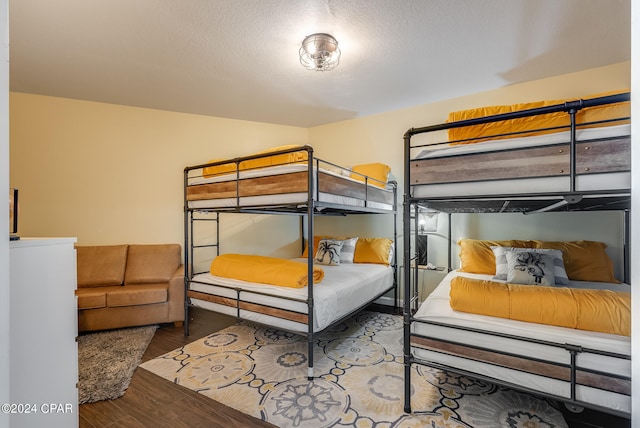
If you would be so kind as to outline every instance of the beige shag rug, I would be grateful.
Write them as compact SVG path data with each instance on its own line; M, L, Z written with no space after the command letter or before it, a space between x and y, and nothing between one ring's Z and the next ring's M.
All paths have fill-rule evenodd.
M90 403L98 401L119 398L124 394L129 385L134 372L141 360L158 327L150 326L120 329L82 335L78 336L78 370L79 380L78 384L79 404Z
M311 383L307 379L306 339L301 336L249 323L234 325L144 363L140 367L243 412L281 427L369 427L401 428L416 427L449 428L507 427L516 428L567 428L562 413L545 400L474 379L426 367L412 367L412 415L403 413L403 365L402 350L403 325L401 316L363 312L318 335L314 351L315 378Z

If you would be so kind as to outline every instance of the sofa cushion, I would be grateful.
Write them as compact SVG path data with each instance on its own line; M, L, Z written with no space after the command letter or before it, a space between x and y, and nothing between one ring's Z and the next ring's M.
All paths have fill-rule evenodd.
M106 299L107 307L112 307L133 306L149 304L164 303L168 301L168 283L156 284L132 284L110 290L106 294Z
M156 245L129 245L128 255L125 274L125 284L134 284L159 283L168 282L181 264L181 247L177 244L158 244Z
M77 298L77 305L79 310L90 309L103 308L107 306L107 300L106 296L108 292L118 290L124 288L121 286L102 286L98 287L80 288L75 291Z
M109 246L76 246L77 268L77 286L80 288L85 287L108 286L119 285L123 284L126 264L128 245L111 245Z

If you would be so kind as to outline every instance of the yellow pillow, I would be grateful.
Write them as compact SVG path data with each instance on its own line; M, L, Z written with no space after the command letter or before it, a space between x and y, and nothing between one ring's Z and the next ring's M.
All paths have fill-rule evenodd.
M380 163L372 163L368 164L364 164L353 166L350 178L364 182L366 178L359 174L363 174L376 180L368 180L368 184L383 188L386 186L386 185L391 168L387 165Z
M534 248L533 241L517 240L505 240L499 241L468 239L462 239L457 242L460 247L460 270L465 272L496 275L496 259L491 247L492 246L527 248Z
M581 240L582 241L558 242L533 241L536 248L547 248L561 250L563 254L563 260L567 274L569 279L576 280L597 282L620 283L615 277L614 273L613 264L605 250L607 245L601 242Z
M298 151L271 156L248 160L240 163L240 168L241 170L286 164L302 162L308 160L308 152L305 150ZM256 155L269 153L277 151L293 149L298 148L302 149L303 146L297 145L283 145L255 153Z
M285 164L307 161L309 153L305 150L301 150L293 152L247 160L240 162L240 170L245 170ZM203 168L203 176L208 178L215 175L227 173L236 172L236 163L227 163L219 165L207 167ZM305 147L298 145L285 145L272 148L252 154L255 155L264 154L278 151L299 148ZM221 160L213 160L209 162L218 162Z
M356 244L353 262L356 263L369 263L389 265L393 240L386 238L359 238Z

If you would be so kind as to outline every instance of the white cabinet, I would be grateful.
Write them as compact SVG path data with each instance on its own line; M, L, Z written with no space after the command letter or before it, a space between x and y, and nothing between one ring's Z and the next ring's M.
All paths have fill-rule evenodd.
M10 428L35 427L77 427L79 422L77 384L78 376L77 337L76 275L75 238L24 238L10 243L10 385L9 392L11 408L2 409L10 411Z

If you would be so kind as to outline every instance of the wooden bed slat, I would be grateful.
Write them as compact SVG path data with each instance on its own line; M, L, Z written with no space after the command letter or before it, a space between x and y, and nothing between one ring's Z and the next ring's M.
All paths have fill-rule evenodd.
M472 359L480 362L492 364L533 374L569 382L571 378L571 369L566 365L529 360L524 357L513 356L452 343L411 335L411 346L415 346L423 349L446 353L446 354L467 359ZM627 395L631 395L631 381L624 379L619 379L600 374L576 369L576 383L582 385Z
M292 311L265 306L254 303L239 301L239 302L235 299L226 297L218 296L191 290L187 292L188 297L192 297L198 299L235 308L239 307L240 309L254 312L296 322L306 324L308 323L308 315Z
M358 199L384 203L393 204L393 193L371 185L367 186L363 183L357 182L330 174L320 173L320 180L319 190L321 192L350 197Z
M611 172L617 172L630 171L631 167L631 148L630 137L628 136L616 139L585 142L578 143L576 146L576 173L581 174Z
M237 181L228 181L217 183L211 183L192 186L188 186L186 191L188 200L200 200L230 198L235 198L237 194L242 197L288 193L307 192L307 172L292 173L247 179Z
M594 373L586 372L582 370L576 370L576 382L581 385L589 386L597 389L609 391L630 396L631 394L631 381L626 379L620 379Z
M417 336L411 336L411 345L425 349L438 351L468 359L494 364L513 369L566 381L570 381L570 371L569 367L529 360L521 357L505 355L493 352L440 341Z
M484 153L416 160L410 162L411 184L432 184L499 179L508 179L564 175L569 174L569 162L570 156L568 144L560 145Z
M308 178L307 171L246 179L238 181L229 181L188 186L186 190L186 196L188 201L231 198L256 196L273 195L308 192ZM346 178L320 172L319 187L320 192L343 196L375 202L393 204L393 192L372 186L366 186L362 183L353 181ZM238 185L236 190L236 182Z
M492 152L463 154L447 157L413 160L410 164L411 184L437 184L472 181L563 176L570 175L570 144L557 145ZM582 174L630 171L630 136L624 136L612 139L577 142L576 147L576 174Z

